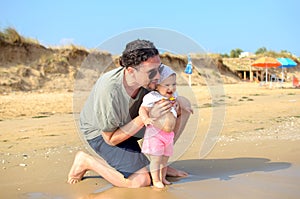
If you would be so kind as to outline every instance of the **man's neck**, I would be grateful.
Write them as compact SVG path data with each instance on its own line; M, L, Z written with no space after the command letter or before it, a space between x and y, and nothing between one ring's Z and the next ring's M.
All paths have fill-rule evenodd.
M124 74L124 76L123 81L125 89L129 96L132 96L130 97L135 98L137 95L140 89L140 85L139 87L134 80L132 78L127 72L125 69Z

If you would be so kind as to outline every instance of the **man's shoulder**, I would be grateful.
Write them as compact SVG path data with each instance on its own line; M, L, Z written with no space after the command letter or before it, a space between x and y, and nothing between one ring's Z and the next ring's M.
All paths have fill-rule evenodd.
M118 68L112 70L105 73L100 77L99 78L96 84L103 89L108 90L115 89L121 86L122 84L123 73L123 69L122 67L118 67Z

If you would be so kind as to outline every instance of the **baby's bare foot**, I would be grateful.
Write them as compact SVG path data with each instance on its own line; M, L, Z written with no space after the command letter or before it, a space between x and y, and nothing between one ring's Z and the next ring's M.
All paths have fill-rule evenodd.
M158 181L157 182L153 182L153 186L157 188L161 188L160 189L164 188L164 184L162 182Z

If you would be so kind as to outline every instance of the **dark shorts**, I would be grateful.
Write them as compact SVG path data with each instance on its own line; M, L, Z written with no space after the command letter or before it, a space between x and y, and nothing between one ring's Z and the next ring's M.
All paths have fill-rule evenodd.
M109 146L103 139L101 135L93 139L88 140L89 145L91 146L93 150L105 160L107 161L107 163L124 175L125 178L127 178L134 173L142 168L147 166L150 163L147 157L142 153L139 145L136 138L132 137L127 140L116 146Z

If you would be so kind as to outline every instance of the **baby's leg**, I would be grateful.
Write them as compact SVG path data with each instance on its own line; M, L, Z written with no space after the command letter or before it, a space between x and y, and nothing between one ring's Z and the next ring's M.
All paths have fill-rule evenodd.
M150 161L151 159L150 166L150 172L152 177L153 185L158 188L164 188L164 185L162 181L163 177L162 171L161 166L162 168L162 156L158 156L150 155Z
M162 166L163 164L162 173L162 181L165 185L169 185L172 183L170 182L167 180L166 181L167 166L168 161L169 157L170 156L162 156Z

